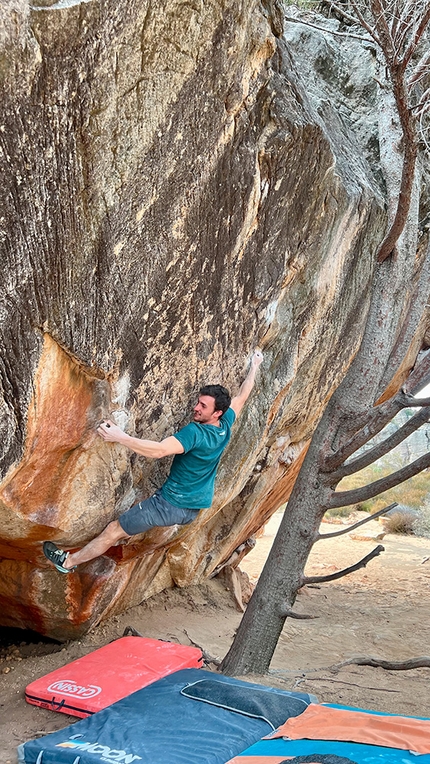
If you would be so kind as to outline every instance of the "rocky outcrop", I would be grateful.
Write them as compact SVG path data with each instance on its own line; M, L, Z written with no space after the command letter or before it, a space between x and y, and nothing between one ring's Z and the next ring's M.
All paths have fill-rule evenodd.
M290 22L281 37L281 13L275 2L151 0L3 2L5 12L0 37L1 116L0 125L0 238L2 253L0 333L1 482L0 507L0 623L32 628L59 640L80 635L104 617L137 603L168 586L199 582L255 532L288 497L307 443L325 404L360 342L376 248L386 224L377 160L375 57L371 48ZM219 471L215 504L190 526L152 531L63 577L45 563L40 543L49 537L72 548L82 545L135 500L161 484L169 464L143 460L97 438L96 424L110 413L130 432L158 440L186 423L200 383L220 381L237 392L251 349L258 343L266 353L258 385L240 420Z

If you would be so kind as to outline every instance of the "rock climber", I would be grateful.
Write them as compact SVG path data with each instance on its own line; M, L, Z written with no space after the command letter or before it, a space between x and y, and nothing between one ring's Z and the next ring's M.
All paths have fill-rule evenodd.
M228 390L220 385L206 385L200 389L197 403L194 407L193 421L171 436L159 442L133 437L125 433L111 420L104 421L97 429L98 434L107 442L119 443L139 455L154 459L174 455L169 475L161 488L148 498L134 505L117 519L110 522L102 532L78 551L69 552L59 548L54 542L45 541L42 548L45 556L61 573L69 573L79 565L100 556L119 541L144 532L153 527L190 524L201 509L211 507L216 473L221 456L230 439L232 426L239 415L253 388L257 370L263 359L262 353L257 349L253 354L249 370L237 396L231 399Z

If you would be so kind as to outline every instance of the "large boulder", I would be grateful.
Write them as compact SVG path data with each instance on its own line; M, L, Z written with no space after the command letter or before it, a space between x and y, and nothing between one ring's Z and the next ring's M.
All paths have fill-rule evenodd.
M326 402L350 362L360 342L377 244L383 235L386 219L377 162L375 57L371 47L291 22L282 33L281 13L275 2L151 0L59 0L1 0L0 57L1 98L0 107L0 244L2 253L0 329L1 484L0 501L0 624L33 628L58 640L78 636L107 615L137 603L168 586L196 583L212 572L287 499L311 435ZM200 384L220 381L237 393L252 348L259 344L266 355L257 383L220 466L214 504L189 527L152 530L64 577L45 562L40 546L45 538L77 549L126 508L161 484L170 465L138 458L96 436L97 424L109 414L132 434L160 440L187 422Z

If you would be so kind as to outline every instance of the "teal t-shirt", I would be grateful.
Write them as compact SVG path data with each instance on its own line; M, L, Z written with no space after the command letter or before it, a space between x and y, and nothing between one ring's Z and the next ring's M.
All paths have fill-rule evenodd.
M220 426L192 422L173 435L184 446L184 453L175 455L168 478L161 488L161 495L174 506L192 509L210 508L212 502L217 468L222 454L230 439L232 426L235 420L235 412L230 407L220 419Z

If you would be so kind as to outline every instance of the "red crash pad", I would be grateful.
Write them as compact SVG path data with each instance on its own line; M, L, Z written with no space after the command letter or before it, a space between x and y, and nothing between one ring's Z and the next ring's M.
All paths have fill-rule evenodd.
M132 636L125 636L34 681L26 687L25 698L29 703L82 718L86 717L102 709L163 677L185 668L200 668L202 664L202 654L199 649L165 641Z

